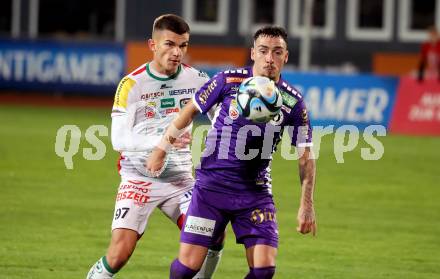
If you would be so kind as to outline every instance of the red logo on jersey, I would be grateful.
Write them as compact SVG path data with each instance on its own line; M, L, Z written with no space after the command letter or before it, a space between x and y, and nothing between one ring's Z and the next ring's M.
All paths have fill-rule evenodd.
M237 103L235 99L233 99L230 104L229 111L229 116L232 120L236 120L239 116L239 113L237 107Z
M151 110L148 111L147 110L145 114L146 118L154 118L155 116L155 112Z
M231 119L236 120L238 118L239 114L236 108L231 109L229 111L229 115Z
M246 79L247 78L239 77L227 77L226 79L226 83L240 83Z
M179 112L179 108L170 108L166 109L165 113L168 114L174 113L178 113Z

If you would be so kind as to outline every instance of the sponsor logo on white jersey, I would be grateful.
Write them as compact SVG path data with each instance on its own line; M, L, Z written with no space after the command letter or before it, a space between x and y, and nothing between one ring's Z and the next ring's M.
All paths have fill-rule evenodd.
M158 91L160 92L146 93L142 95L141 96L141 100L154 99L161 97L163 97L165 95L163 91Z
M163 108L167 108L174 107L175 105L175 99L173 98L164 98L166 99L161 99L161 103L160 107Z
M196 88L186 88L182 89L170 90L169 93L170 96L178 95L189 94L194 94L196 90Z
M172 88L172 86L168 86L167 84L162 84L160 88L161 90L164 89Z

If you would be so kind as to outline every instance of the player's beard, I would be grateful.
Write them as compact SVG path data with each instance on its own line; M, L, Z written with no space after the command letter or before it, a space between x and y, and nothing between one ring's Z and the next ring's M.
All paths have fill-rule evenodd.
M264 72L263 76L267 77L268 78L274 80L277 76L277 71L275 67L264 67Z

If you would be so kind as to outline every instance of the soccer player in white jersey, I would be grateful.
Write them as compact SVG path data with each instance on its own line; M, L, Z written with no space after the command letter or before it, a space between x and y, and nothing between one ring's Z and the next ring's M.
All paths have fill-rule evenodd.
M117 89L112 112L112 128L111 137L113 148L122 154L119 162L121 179L117 195L112 226L112 237L107 253L94 264L87 275L88 279L112 278L127 262L134 250L137 242L144 232L150 215L157 206L172 222L181 228L190 199L193 185L191 153L189 148L190 134L186 133L175 142L167 158L167 163L159 176L151 174L145 169L146 160L168 126L181 109L192 96L208 79L206 74L181 63L187 51L189 40L189 26L181 17L170 14L157 17L153 25L152 38L148 40L148 45L154 55L152 61L143 65L122 79ZM204 268L193 278L211 278L220 259L222 246L221 242L212 247L206 258Z

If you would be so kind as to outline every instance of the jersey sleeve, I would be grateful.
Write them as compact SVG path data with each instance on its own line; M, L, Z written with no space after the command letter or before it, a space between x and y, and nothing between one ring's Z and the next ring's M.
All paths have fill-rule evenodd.
M223 73L217 73L213 78L209 80L197 91L193 97L193 102L202 114L205 114L221 100L224 86L224 77Z
M130 92L134 90L136 82L128 76L123 78L120 82L118 86L115 94L113 107L112 110L112 117L117 114L126 113L129 103L129 98Z
M114 150L119 152L128 151L132 152L147 151L151 150L156 147L159 143L163 135L145 135L136 133L132 128L133 125L132 120L125 112L123 114L112 117L111 134L111 142Z
M136 110L132 106L130 109L130 105L135 105L130 97L134 95L134 91L137 90L136 81L128 77L124 77L119 84L115 96L112 111L111 140L113 149L119 152L128 151L143 151L150 150L158 144L162 136L147 136L137 133L133 130Z
M313 145L312 140L312 128L310 124L310 121L307 109L303 100L301 98L295 105L291 111L287 125L289 126L288 130L291 140L292 145L299 147L305 147Z

